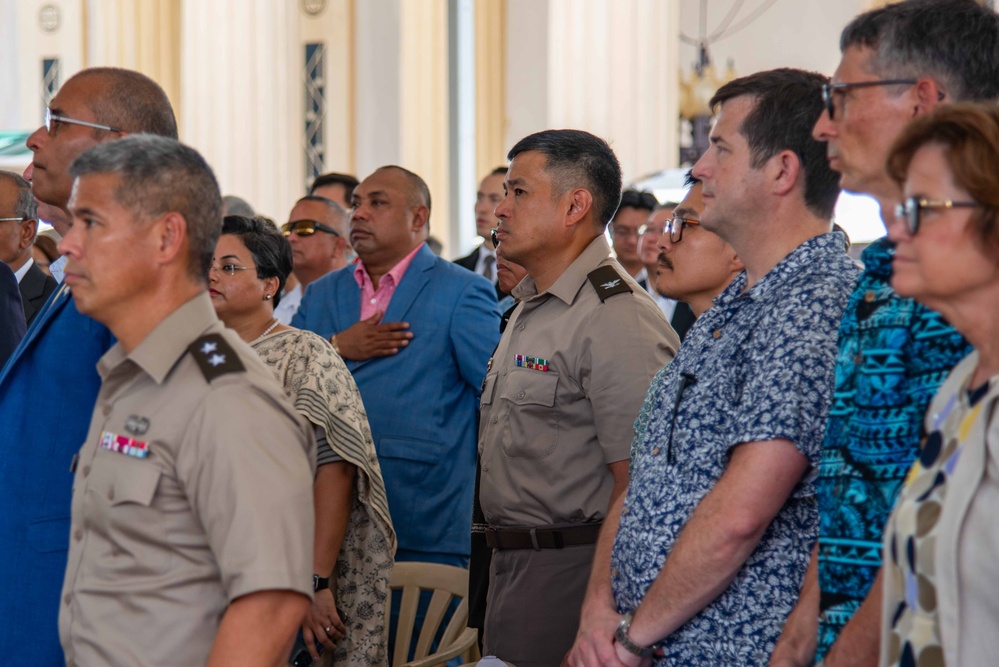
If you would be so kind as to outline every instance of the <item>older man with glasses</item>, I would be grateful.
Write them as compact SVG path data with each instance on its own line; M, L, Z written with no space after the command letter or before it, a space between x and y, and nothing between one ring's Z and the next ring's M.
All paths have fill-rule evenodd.
M56 622L61 598L59 594L67 559L72 478L69 468L86 435L100 384L96 363L114 342L108 328L77 311L67 288L57 290L40 310L32 326L0 374L0 450L4 463L0 468L0 557L7 573L0 591L0 651L4 664L61 665L66 663L58 641ZM129 133L151 133L177 138L177 128L171 105L163 90L152 80L138 72L114 68L94 68L81 71L66 81L51 101L44 123L26 140L34 159L25 172L35 198L64 217L73 182L68 172L72 162L90 148ZM92 221L100 230L101 220Z
M347 240L347 230L348 212L339 204L322 196L310 195L298 200L289 215L289 221L280 228L292 247L296 284L286 288L279 304L275 309L275 317L283 324L289 324L300 305L306 286L330 272L345 267L349 262L350 247Z
M926 407L952 367L971 350L964 340L939 314L895 293L890 285L893 244L882 238L863 251L864 272L850 299L841 325L833 404L826 431L816 489L820 513L819 536L797 606L788 619L770 665L784 667L824 662L827 667L877 665L881 616L882 531L919 448ZM999 16L972 0L939 1L911 0L861 14L844 29L840 39L841 62L823 93L825 109L814 129L814 137L826 143L829 165L839 173L842 189L869 194L879 201L884 219L889 221L902 197L901 187L887 175L886 160L890 147L908 123L942 103L965 100L995 100L999 95ZM918 220L919 202L906 202L901 212L913 227Z

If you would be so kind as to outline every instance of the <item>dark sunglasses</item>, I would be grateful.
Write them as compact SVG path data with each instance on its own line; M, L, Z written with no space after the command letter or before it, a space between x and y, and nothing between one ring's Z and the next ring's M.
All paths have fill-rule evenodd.
M288 222L282 225L281 230L282 234L287 237L293 233L301 237L314 235L317 230L328 233L341 238L341 234L334 229L318 222L314 220L298 220Z

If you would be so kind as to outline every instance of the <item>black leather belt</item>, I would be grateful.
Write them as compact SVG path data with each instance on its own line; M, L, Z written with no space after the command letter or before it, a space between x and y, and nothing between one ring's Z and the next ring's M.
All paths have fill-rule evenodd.
M531 549L535 550L550 549L561 549L565 547L591 545L596 543L602 523L588 523L575 526L571 526L556 528L514 528L506 529L486 528L485 533L486 543L490 548L499 549Z

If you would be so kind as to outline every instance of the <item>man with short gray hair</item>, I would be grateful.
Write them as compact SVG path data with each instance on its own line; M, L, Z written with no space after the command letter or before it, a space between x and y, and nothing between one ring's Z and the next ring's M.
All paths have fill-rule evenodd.
M204 664L276 665L286 656L311 599L314 439L258 355L217 319L206 285L220 231L221 199L214 174L199 154L175 140L140 134L91 149L73 163L74 186L69 208L74 223L58 247L68 258L65 277L79 311L107 325L118 341L97 363L102 383L86 438L76 458L69 555L59 616L59 632L67 664L191 665Z
M26 323L29 327L36 315L49 296L57 287L56 281L37 266L32 257L32 249L38 226L35 201L29 183L13 172L0 171L0 259L13 270L18 283Z
M871 244L863 253L864 272L850 299L840 329L833 407L827 427L816 489L820 513L819 536L797 606L788 619L771 664L784 667L825 662L828 667L875 665L879 661L883 528L920 446L924 413L949 371L971 350L966 342L941 316L910 299L900 298L890 286L893 245L885 237ZM814 137L826 143L829 164L839 175L842 189L872 195L880 204L884 220L890 220L903 192L885 171L889 147L912 119L951 101L999 99L999 16L973 0L911 0L862 13L843 29L840 42L841 61L824 93L825 110L813 128Z

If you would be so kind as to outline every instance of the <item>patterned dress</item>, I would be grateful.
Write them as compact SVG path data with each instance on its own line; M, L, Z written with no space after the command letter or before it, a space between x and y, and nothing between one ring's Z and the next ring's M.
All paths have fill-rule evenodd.
M325 430L328 444L340 458L356 466L355 490L346 532L334 570L337 606L345 614L346 638L338 644L331 661L328 653L322 655L326 664L362 667L389 665L385 643L385 609L396 541L389 514L385 489L367 418L358 389L344 363L326 340L311 332L294 329L271 334L252 346L266 364L272 368L299 412L313 424Z
M896 506L884 530L884 585L881 665L888 667L943 667L946 663L941 628L942 591L939 587L944 568L941 559L951 552L950 545L958 554L960 562L945 564L953 570L968 568L968 572L958 574L964 585L981 588L982 592L962 591L968 597L989 597L995 586L995 578L974 579L970 573L978 573L961 554L961 542L948 543L945 534L979 542L985 559L994 563L996 553L988 553L989 541L978 536L974 530L992 530L995 505L984 508L987 516L984 526L979 518L977 525L955 516L963 485L970 484L976 494L983 490L971 481L982 476L986 457L978 458L986 448L981 423L994 408L995 396L988 400L990 383L972 389L968 383L979 359L974 353L956 368L934 401L926 419L929 432L907 477ZM983 620L978 626L994 631L996 619L985 612L985 619L958 618L966 625ZM964 664L984 664L980 650L977 659L963 659ZM992 654L986 658L993 665L999 659L992 641ZM961 612L981 613L983 608L970 605ZM960 585L949 597L960 601L962 593ZM990 644L979 637L973 637L976 647ZM963 521L958 528L945 527L945 522ZM960 633L955 633L950 642L960 642ZM961 650L975 652L972 646L960 646ZM957 655L952 646L947 655Z
M894 293L890 286L892 246L885 238L870 245L861 256L866 268L848 303L839 332L839 349L834 396L823 446L820 472L816 487L819 509L818 575L821 594L817 660L824 657L868 593L880 567L883 529L906 475L918 452L926 409L950 370L970 352L970 346L939 314Z
M612 555L611 582L620 613L636 609L667 561L676 540L695 509L724 473L733 447L746 442L789 439L816 469L831 396L838 324L860 271L844 253L843 235L831 233L807 241L782 260L761 281L745 292L746 275L739 275L694 325L674 361L655 376L636 423L631 462L631 478ZM814 474L809 474L798 485L728 589L665 640L665 658L656 660L658 665L712 666L759 665L767 663L787 615L795 603L817 532L818 515L814 495Z

